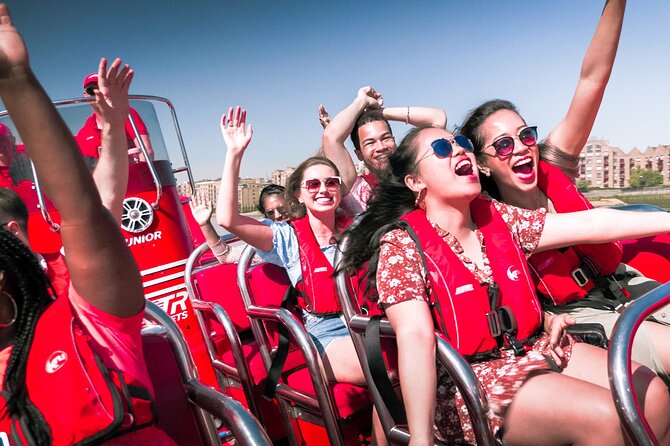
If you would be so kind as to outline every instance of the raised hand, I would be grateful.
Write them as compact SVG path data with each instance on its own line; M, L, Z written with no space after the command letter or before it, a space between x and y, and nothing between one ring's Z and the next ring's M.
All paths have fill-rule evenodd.
M364 109L378 109L383 107L383 103L384 101L381 93L377 92L374 88L370 86L366 86L359 89L356 97L364 101Z
M234 108L230 106L228 113L223 115L221 121L221 127L223 138L229 153L237 155L242 154L249 144L253 133L251 125L246 126L246 111L238 106Z
M95 92L95 101L92 105L97 114L101 117L103 121L115 125L124 126L129 112L128 91L134 75L134 71L126 64L120 69L122 62L119 58L115 59L108 71L107 68L107 60L103 58L99 62L98 77L98 88Z
M189 204L194 218L199 225L199 226L203 226L209 223L212 215L212 208L211 203L206 200L205 195L201 193L197 193L192 195Z
M0 88L5 88L4 82L16 75L21 75L30 71L28 56L25 45L20 35L12 23L11 16L5 4L0 4Z
M318 117L321 124L324 129L326 128L329 123L330 123L331 119L323 104L320 104L318 110Z

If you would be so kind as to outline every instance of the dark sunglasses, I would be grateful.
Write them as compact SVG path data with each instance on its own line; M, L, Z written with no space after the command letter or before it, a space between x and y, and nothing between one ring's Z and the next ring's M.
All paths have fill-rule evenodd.
M304 180L302 187L307 189L308 193L316 193L320 190L322 182L327 189L332 191L340 189L341 181L341 177L337 176L332 176L322 180L317 178Z
M474 147L471 141L463 135L455 135L451 140L444 138L437 139L431 143L432 152L439 158L445 158L451 155L454 149L453 144L456 144L468 152L474 152ZM431 155L430 150L417 161L417 164L427 157Z
M537 143L537 126L527 127L520 131L517 138L510 136L505 136L495 141L485 148L492 146L499 156L509 156L514 150L514 140L517 139L526 146L531 146Z
M280 216L286 216L287 212L287 209L283 206L278 206L278 207L271 209L266 209L264 215L265 213L266 218L273 220L277 217L276 216L277 212Z
M87 87L85 90L86 94L90 96L94 96L95 94L96 87Z

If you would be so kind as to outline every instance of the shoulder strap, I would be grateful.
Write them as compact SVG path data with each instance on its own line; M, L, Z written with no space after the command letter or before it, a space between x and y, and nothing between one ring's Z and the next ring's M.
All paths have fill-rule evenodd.
M289 352L290 340L288 330L282 323L278 323L277 332L278 340L278 344L272 359L272 362L267 374L263 395L267 398L271 399L275 396L278 383ZM282 308L286 308L292 302L294 303L297 299L296 294L297 292L293 286L289 286L282 302Z
M382 355L379 325L380 327L381 316L376 315L371 317L367 325L365 333L365 347L369 370L376 387L386 407L396 424L407 425L407 419L403 404L398 397L388 376L386 365Z

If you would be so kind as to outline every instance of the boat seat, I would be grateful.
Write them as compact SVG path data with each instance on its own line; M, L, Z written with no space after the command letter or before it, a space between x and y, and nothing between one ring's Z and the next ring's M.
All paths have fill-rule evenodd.
M216 262L204 263L197 267L201 257L206 257L209 252L208 244L203 244L191 254L185 270L185 283L206 339L206 344L222 391L243 403L265 426L268 433L273 440L285 438L286 434L277 405L260 397L267 373L259 355L259 349L250 329L250 323L237 285L236 274L237 264L220 264Z
M255 446L268 446L272 443L259 423L240 403L200 382L188 346L176 324L166 313L153 303L147 302L144 327L142 333L144 357L154 390L158 416L158 426L168 434L177 444L185 446L197 445L220 446L222 440L240 445ZM215 418L223 422L225 427L218 430Z
M371 398L366 388L348 384L327 382L322 360L311 337L304 328L300 314L280 306L290 284L285 270L279 266L266 263L250 267L254 251L248 247L242 254L238 266L238 282L251 322L253 333L258 343L262 360L266 370L270 370L274 351L277 345L277 326L281 323L289 333L291 353L299 354L305 364L301 369L291 370L295 364L285 363L276 391L275 398L279 403L292 444L329 444L333 445L358 444L360 433L370 429Z

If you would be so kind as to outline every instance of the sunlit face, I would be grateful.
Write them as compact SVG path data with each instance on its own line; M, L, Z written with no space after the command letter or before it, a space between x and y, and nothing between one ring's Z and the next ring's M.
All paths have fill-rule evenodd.
M373 173L377 173L385 171L388 165L388 157L397 148L395 140L390 129L385 121L373 121L359 127L358 132L360 144L360 150L355 150L359 160L363 161L366 165Z
M521 143L518 138L519 132L528 126L516 112L509 110L500 110L488 117L481 126L481 130L484 140L484 164L490 168L492 177L495 181L505 201L512 201L514 197L534 190L537 186L537 169L539 158L539 152L537 144L527 146ZM506 156L499 156L491 144L505 136L514 138L514 149L512 153Z
M415 176L417 183L414 188L415 192L425 187L426 191L425 202L427 206L436 201L447 202L454 204L458 202L468 203L481 192L481 186L479 182L478 173L474 153L466 150L455 142L453 134L443 129L435 128L430 128L422 131L417 138L415 144L417 148L416 159L418 163ZM445 139L451 142L452 152L448 155L442 157L437 155L431 145L435 140Z
M277 222L285 221L287 217L287 211L284 206L284 196L281 194L272 194L266 196L263 201L263 207L265 210L265 217Z
M297 196L298 201L305 204L307 209L312 215L316 215L334 213L341 201L341 187L331 188L326 187L323 180L337 175L336 171L330 166L323 164L319 164L308 167L304 172L301 182L300 191ZM322 180L318 190L314 192L309 192L305 186L305 180L317 179Z

